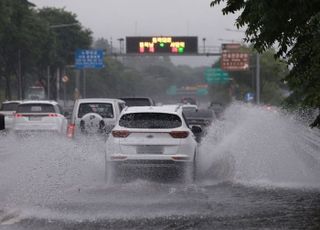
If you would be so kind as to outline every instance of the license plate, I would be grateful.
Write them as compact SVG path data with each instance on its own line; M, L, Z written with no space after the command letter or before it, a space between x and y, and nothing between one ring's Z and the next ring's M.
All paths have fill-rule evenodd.
M34 117L30 116L29 119L31 121L38 121L42 120L42 117L32 116Z
M162 154L163 152L163 146L155 146L151 145L147 145L145 146L138 146L136 150L137 154Z

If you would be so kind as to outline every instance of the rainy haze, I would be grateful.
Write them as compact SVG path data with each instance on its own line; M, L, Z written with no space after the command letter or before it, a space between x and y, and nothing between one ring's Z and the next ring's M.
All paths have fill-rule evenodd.
M291 70L281 58L276 59L276 47L259 53L245 40L246 32L234 24L239 14L223 15L222 10L226 1L214 7L210 7L211 1L203 0L198 1L182 0L157 2L120 0L106 1L28 0L0 0L0 8L17 13L17 17L0 9L0 44L0 66L0 230L129 229L320 229L320 150L319 107L307 107L288 99L296 94L284 80ZM30 96L30 89L41 93L40 97L35 93Z

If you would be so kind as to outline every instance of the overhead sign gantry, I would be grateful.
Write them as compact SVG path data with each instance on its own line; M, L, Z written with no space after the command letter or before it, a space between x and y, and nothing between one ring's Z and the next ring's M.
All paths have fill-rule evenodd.
M179 55L183 55L198 54L198 38L191 36L150 36L146 37L126 37L126 54L162 54Z

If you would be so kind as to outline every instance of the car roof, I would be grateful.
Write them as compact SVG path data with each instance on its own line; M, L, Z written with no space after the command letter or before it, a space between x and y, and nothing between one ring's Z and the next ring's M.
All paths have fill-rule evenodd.
M123 99L145 99L152 100L152 98L148 97L122 97L118 98L122 100Z
M2 102L2 104L6 104L15 103L20 103L23 101L19 100L9 100L11 101L6 101Z
M185 108L198 108L198 106L194 104L188 104L190 103L186 104L182 104L182 107Z
M154 112L161 113L166 113L179 114L179 110L181 110L181 105L162 105L160 106L138 106L126 107L123 111L123 113L149 113L147 112L154 113Z
M27 100L23 101L20 103L21 105L24 104L48 104L57 105L59 104L55 101L51 100Z
M111 98L84 98L76 100L80 103L98 102L123 102L124 104L124 101L119 99Z

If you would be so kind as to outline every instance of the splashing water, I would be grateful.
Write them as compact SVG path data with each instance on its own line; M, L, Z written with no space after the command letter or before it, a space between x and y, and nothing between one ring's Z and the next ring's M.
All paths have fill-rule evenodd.
M296 121L293 116L287 115L275 110L270 111L263 107L241 104L234 104L225 111L224 120L215 122L209 130L208 134L202 142L200 162L202 174L206 179L210 178L254 185L273 186L305 187L320 188L320 135L318 131L309 129L304 125Z
M50 218L66 218L67 215L78 220L108 216L143 215L147 212L151 215L170 215L186 213L204 213L207 209L206 183L213 184L218 184L225 181L252 186L273 186L307 188L320 188L320 136L319 131L310 129L289 115L285 115L278 111L268 111L262 107L240 104L232 104L225 112L223 120L215 121L209 129L200 146L199 165L200 174L199 179L195 184L185 186L142 181L140 180L121 185L105 185L104 180L104 142L100 140L89 139L73 142L63 138L42 136L18 139L12 135L0 137L0 224L2 216L31 216ZM21 210L26 210L27 214L20 214Z

